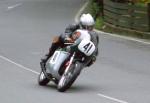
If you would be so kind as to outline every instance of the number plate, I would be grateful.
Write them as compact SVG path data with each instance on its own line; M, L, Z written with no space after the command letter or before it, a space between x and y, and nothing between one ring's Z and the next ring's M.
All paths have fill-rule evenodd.
M60 54L60 51L55 51L55 52L52 57L50 61L51 64L55 64L56 63L58 58Z
M80 44L78 45L78 49L86 55L89 56L95 51L95 47L94 43L88 40L82 40Z

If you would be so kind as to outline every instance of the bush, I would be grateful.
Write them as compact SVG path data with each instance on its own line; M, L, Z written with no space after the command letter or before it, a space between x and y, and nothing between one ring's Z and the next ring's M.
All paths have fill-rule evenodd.
M103 22L103 18L102 14L103 8L102 10L102 5L100 5L98 1L103 1L101 0L90 0L89 4L88 5L84 11L84 13L89 13L94 17L95 21L95 28L97 29L101 29L102 28L104 23Z
M139 0L139 3L141 3L145 4L150 3L150 0Z
M129 0L129 2L136 3L140 3L145 4L150 3L150 0Z
M136 3L140 3L145 4L150 3L150 0L112 0L110 1L122 3L127 3L125 2L136 4Z
M101 30L104 24L104 21L102 17L97 17L99 18L96 18L95 28L100 30L100 28Z
M101 8L95 0L91 0L90 2L89 9L89 13L94 17L95 21L100 12Z

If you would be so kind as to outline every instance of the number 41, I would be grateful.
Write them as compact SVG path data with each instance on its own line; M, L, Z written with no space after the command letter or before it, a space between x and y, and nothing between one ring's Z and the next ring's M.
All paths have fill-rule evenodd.
M83 47L85 52L88 53L92 47L93 45L90 43L87 44Z

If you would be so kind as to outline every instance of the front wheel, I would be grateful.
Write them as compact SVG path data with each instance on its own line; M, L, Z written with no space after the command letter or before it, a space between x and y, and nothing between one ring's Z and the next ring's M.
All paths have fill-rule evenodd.
M43 72L42 70L39 75L38 80L39 85L44 86L48 84L50 80L51 79L46 78L46 77Z
M58 91L63 92L70 88L71 86L77 78L80 73L82 68L82 64L78 62L74 63L76 64L72 64L67 73L62 75L61 79L60 79L57 87Z

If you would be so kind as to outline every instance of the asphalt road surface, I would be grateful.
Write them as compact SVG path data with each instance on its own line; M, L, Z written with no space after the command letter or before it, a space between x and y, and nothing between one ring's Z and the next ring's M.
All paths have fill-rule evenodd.
M38 75L40 71L40 65L39 67L40 58L47 52L50 45L53 37L60 34L68 24L71 24L74 20L75 15L85 2L87 0L0 0L0 102L3 103L150 103L150 62L150 45L133 41L118 38L102 34L99 34L100 40L99 51L99 56L97 61L94 65L89 68L84 69L80 76L70 89L66 93L61 93L56 90L56 86L52 83L49 83L48 86L43 87L38 85L37 80Z

